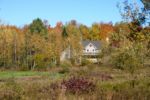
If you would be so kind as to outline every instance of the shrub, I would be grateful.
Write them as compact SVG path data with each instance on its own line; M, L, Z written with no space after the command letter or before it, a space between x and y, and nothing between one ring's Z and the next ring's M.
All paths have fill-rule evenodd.
M122 51L114 56L114 61L113 62L116 68L123 69L127 69L127 67L129 67L133 68L133 67L138 65L138 61L139 62L137 57L136 56L134 51L132 50L127 49L123 51Z
M52 68L56 67L56 63L52 62L51 61L49 65L50 67L51 68Z
M66 61L61 63L61 67L62 69L58 72L62 74L69 73L69 67L73 66L72 65L69 61Z
M82 58L81 65L84 66L90 64L90 61L84 58Z
M67 67L65 67L60 70L59 71L60 75L61 74L69 73L69 68Z
M72 65L71 62L67 61L63 61L65 62L62 62L60 66L64 68L69 67L73 66Z
M73 77L68 80L64 80L61 84L62 87L63 85L66 89L66 91L74 94L75 94L90 93L95 90L96 85L92 82L85 78L79 78Z
M6 83L0 86L1 90L0 88L0 100L20 100L22 97L24 93L23 89L22 88L19 84L14 81L14 79L8 79Z
M113 64L116 68L129 70L131 73L134 73L135 69L137 69L137 67L143 66L145 54L145 50L144 50L145 48L141 45L143 44L137 43L138 44L135 43L128 47L119 48L116 53L113 54L112 59Z
M138 43L134 42L132 44L131 42L129 46L127 46L118 48L114 53L112 57L112 61L114 66L117 68L129 71L131 75L132 79L130 84L133 88L135 87L135 83L136 77L134 74L135 72L138 68L143 66L144 65L146 50L145 46L142 45L144 44L137 42Z
M44 84L46 85L39 88L40 87L37 87L38 91L38 93L37 91L38 97L39 95L41 96L37 99L39 99L39 98L43 100L43 99L46 100L44 99L48 100L46 99L50 100L48 99L52 100L50 99L54 100L58 100L59 95L61 91L60 90L59 84L57 82L49 84ZM36 92L36 91L35 90L35 92Z

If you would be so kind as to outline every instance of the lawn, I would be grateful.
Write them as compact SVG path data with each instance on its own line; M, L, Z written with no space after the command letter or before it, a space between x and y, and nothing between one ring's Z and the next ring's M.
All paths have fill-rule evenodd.
M2 71L4 72L0 72L0 80L12 79L11 78L18 80L17 79L32 78L40 78L45 77L53 79L58 79L64 76L62 75L64 74L60 74L56 72L42 71Z
M49 72L43 72L29 71L2 71L4 72L0 72L0 79L3 78L16 78L30 76L38 76L49 75Z

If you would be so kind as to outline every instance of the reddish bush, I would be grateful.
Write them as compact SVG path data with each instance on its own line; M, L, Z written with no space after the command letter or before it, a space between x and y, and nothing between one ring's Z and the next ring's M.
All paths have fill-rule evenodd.
M62 87L65 87L67 92L73 93L74 94L89 93L93 92L95 89L95 84L87 79L85 78L79 78L73 77L68 80L65 80L61 83Z

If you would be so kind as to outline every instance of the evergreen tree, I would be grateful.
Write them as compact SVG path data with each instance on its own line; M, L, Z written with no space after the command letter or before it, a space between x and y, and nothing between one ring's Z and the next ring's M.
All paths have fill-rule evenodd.
M32 20L34 21L30 24L29 29L32 34L38 34L44 37L46 37L48 32L47 33L47 28L46 27L42 21L42 20L38 18L34 20Z

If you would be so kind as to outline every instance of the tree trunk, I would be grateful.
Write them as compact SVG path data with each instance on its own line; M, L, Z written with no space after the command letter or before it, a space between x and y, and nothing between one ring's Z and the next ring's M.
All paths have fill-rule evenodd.
M17 46L16 33L12 34L14 35L13 38L13 64L16 68L17 64L16 66L17 62L16 64L17 60Z

